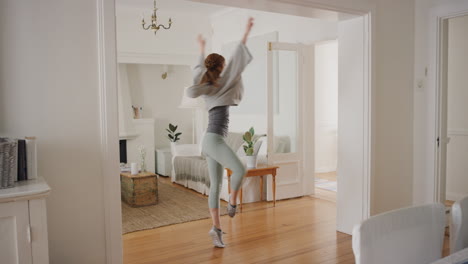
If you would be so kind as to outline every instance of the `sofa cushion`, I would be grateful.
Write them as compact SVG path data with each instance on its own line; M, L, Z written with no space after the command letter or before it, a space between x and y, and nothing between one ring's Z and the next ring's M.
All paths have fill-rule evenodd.
M243 135L242 133L234 132L229 132L225 140L227 144L233 151L237 151L244 141L243 140Z

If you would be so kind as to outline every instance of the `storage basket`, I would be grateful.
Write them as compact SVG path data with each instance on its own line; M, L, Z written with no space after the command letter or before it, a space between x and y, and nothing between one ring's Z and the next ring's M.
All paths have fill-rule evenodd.
M15 178L17 174L17 141L13 139L5 138L0 138L0 189L7 188L15 186Z

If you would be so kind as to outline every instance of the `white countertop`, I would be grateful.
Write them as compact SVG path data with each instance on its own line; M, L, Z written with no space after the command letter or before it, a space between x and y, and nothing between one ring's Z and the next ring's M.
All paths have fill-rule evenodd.
M37 178L39 179L35 179L29 180L16 182L16 186L11 188L0 189L0 203L16 201L23 200L28 200L42 198L48 196L51 190L50 188L42 177Z

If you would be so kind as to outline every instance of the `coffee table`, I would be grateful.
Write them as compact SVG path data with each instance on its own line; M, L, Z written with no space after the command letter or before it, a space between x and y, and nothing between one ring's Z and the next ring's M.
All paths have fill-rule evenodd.
M131 173L127 172L123 172L120 174L121 178L121 196L122 200L132 207L137 207L144 206L153 205L158 203L158 179L156 174L149 172L142 172L136 175L132 175Z

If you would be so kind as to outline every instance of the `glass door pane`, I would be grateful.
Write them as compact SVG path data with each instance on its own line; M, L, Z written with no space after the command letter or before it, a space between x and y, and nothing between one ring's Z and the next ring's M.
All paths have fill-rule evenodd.
M273 130L274 140L273 138L274 153L293 153L297 152L298 118L298 58L297 51L285 50L274 50L272 55L273 63L273 116Z

